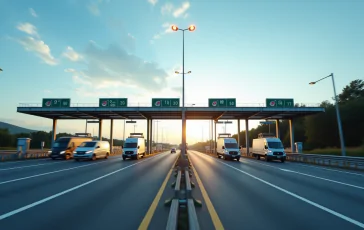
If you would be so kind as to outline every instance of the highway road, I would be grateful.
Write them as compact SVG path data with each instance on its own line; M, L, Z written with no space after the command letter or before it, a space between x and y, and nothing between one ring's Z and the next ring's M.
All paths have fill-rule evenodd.
M171 174L173 165L179 155L166 152L139 160L122 160L120 156L113 156L106 160L88 161L81 162L47 159L0 163L0 229L14 230L65 229L89 230L94 229L165 229L170 208L164 206L164 201L173 196L173 190L170 185L175 179ZM228 161L190 150L189 155L194 168L192 180L197 186L192 192L193 197L202 201L203 206L195 208L201 229L331 229L343 229L347 230L364 228L364 173L287 162L283 163L259 161L252 159L241 158L240 162Z
M58 160L54 161L49 159L41 160L32 160L20 162L8 162L0 164L0 229L12 230L67 229L87 230L94 229L138 229L155 199L172 166L177 158L177 154L171 154L167 152L139 160L122 160L121 156L115 156L105 160L76 162L72 160L68 161ZM152 212L154 222L158 222L158 218L162 218L158 211ZM164 203L163 199L156 203Z
M216 226L221 226L225 229L271 229L331 229L364 229L364 174L355 172L318 167L307 165L287 162L283 163L259 161L252 159L241 158L240 162L234 161L228 161L194 151L189 151L190 159L205 190L213 208L217 215L212 218Z

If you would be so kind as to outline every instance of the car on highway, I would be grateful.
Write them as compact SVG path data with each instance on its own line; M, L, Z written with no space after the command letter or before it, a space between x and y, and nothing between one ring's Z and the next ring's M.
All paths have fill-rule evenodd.
M107 159L109 157L110 153L110 145L108 141L86 141L88 142L84 142L74 151L73 156L73 158L77 161L81 160L79 159L84 159L95 160L98 158L103 158Z
M171 153L176 153L176 148L172 148L171 151Z
M49 152L49 157L53 159L54 160L58 158L66 159L67 160L73 157L73 154L76 148L82 143L86 141L92 141L92 137L87 137L76 136L72 137L61 137L56 140L53 145L50 151Z
M240 151L241 147L239 147L236 139L231 137L231 134L227 133L220 133L218 137L218 139L216 149L216 153L218 158L222 157L222 158L226 160L228 159L240 161L241 153Z
M269 135L263 133L259 134L257 139L253 139L253 143L251 152L253 157L255 157L259 161L260 157L264 157L266 161L276 160L280 160L282 163L285 162L286 158L286 154L284 150L284 147L280 139L278 138L273 135Z

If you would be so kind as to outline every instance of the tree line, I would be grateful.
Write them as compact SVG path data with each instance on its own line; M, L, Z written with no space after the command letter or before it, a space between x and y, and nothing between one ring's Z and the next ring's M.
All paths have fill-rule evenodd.
M320 106L325 108L325 112L304 117L296 118L294 121L294 138L295 142L303 142L303 148L306 150L310 150L320 148L340 148L340 141L335 104L327 100L321 103ZM343 88L341 93L338 96L338 105L342 123L345 145L347 147L355 147L364 146L364 116L364 80L356 79ZM290 147L290 143L289 120L282 120L279 125L281 139L285 147ZM259 125L258 127L249 130L249 145L252 146L252 140L258 137L259 133L269 133L269 125ZM197 148L201 149L205 146L209 146L209 141L197 143L190 148ZM245 147L246 145L245 131L240 131L240 144ZM276 134L276 127L274 123L273 125L270 125L270 133ZM303 107L306 105L300 105L296 104L295 107ZM236 139L238 139L238 135L236 134L232 136Z

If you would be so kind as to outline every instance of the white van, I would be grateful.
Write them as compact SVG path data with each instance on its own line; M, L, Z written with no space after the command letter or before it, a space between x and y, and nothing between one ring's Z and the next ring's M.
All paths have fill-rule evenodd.
M284 150L284 147L280 139L275 137L265 137L261 134L260 133L258 139L253 139L253 144L251 152L252 156L257 158L259 161L260 157L264 157L266 161L275 160L279 160L283 163L286 159L286 154Z
M240 148L235 138L231 138L231 134L223 133L221 135L220 133L217 142L216 150L217 156L218 158L222 157L225 159L230 159L234 160L235 158L238 162L240 159L241 154L240 151L241 146Z
M108 141L86 141L81 144L81 145L77 147L73 154L73 158L77 161L81 159L88 159L95 160L98 158L103 158L107 159L109 157L110 153L110 145Z
M126 139L123 147L123 151L122 156L123 160L128 159L126 158L135 159L139 159L140 157L144 157L146 151L145 150L145 141L144 137L142 133L131 133L129 137Z

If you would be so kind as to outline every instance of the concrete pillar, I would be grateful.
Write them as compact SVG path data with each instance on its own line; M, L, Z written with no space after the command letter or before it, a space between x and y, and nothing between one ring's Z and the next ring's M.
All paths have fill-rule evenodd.
M249 136L249 122L248 124L249 120L247 119L245 119L245 125L246 131L245 129L246 144L246 155L249 156L250 156L250 151Z
M290 135L290 140L291 150L293 154L295 152L294 137L294 124L293 119L289 119L289 123Z
M240 146L240 119L237 120L238 132L238 140L237 143L238 141L238 146Z
M150 133L150 119L147 119L147 141L146 145L147 149L146 154L149 154L150 148L150 144L149 146L150 140L149 141L150 136L149 133L150 135L149 131Z
M56 139L56 130L57 132L56 128L57 124L57 119L53 119L52 132L52 133L51 147L53 147L54 142Z
M279 119L276 119L276 137L280 139L280 123Z
M100 119L99 120L99 140L102 141L102 121L104 120Z
M213 126L213 120L210 120L211 126L210 141L210 153L212 153L213 147L213 135L214 137L213 133L213 129L214 131Z
M113 147L113 124L114 120L112 118L110 121L110 154L112 153Z
M152 149L153 145L153 121L154 120L150 119L150 140L149 147L150 145L150 150L149 154L152 154L153 152L153 147Z
M213 153L216 153L216 144L217 137L216 133L217 135L216 128L216 120L214 123L214 138L213 149Z

